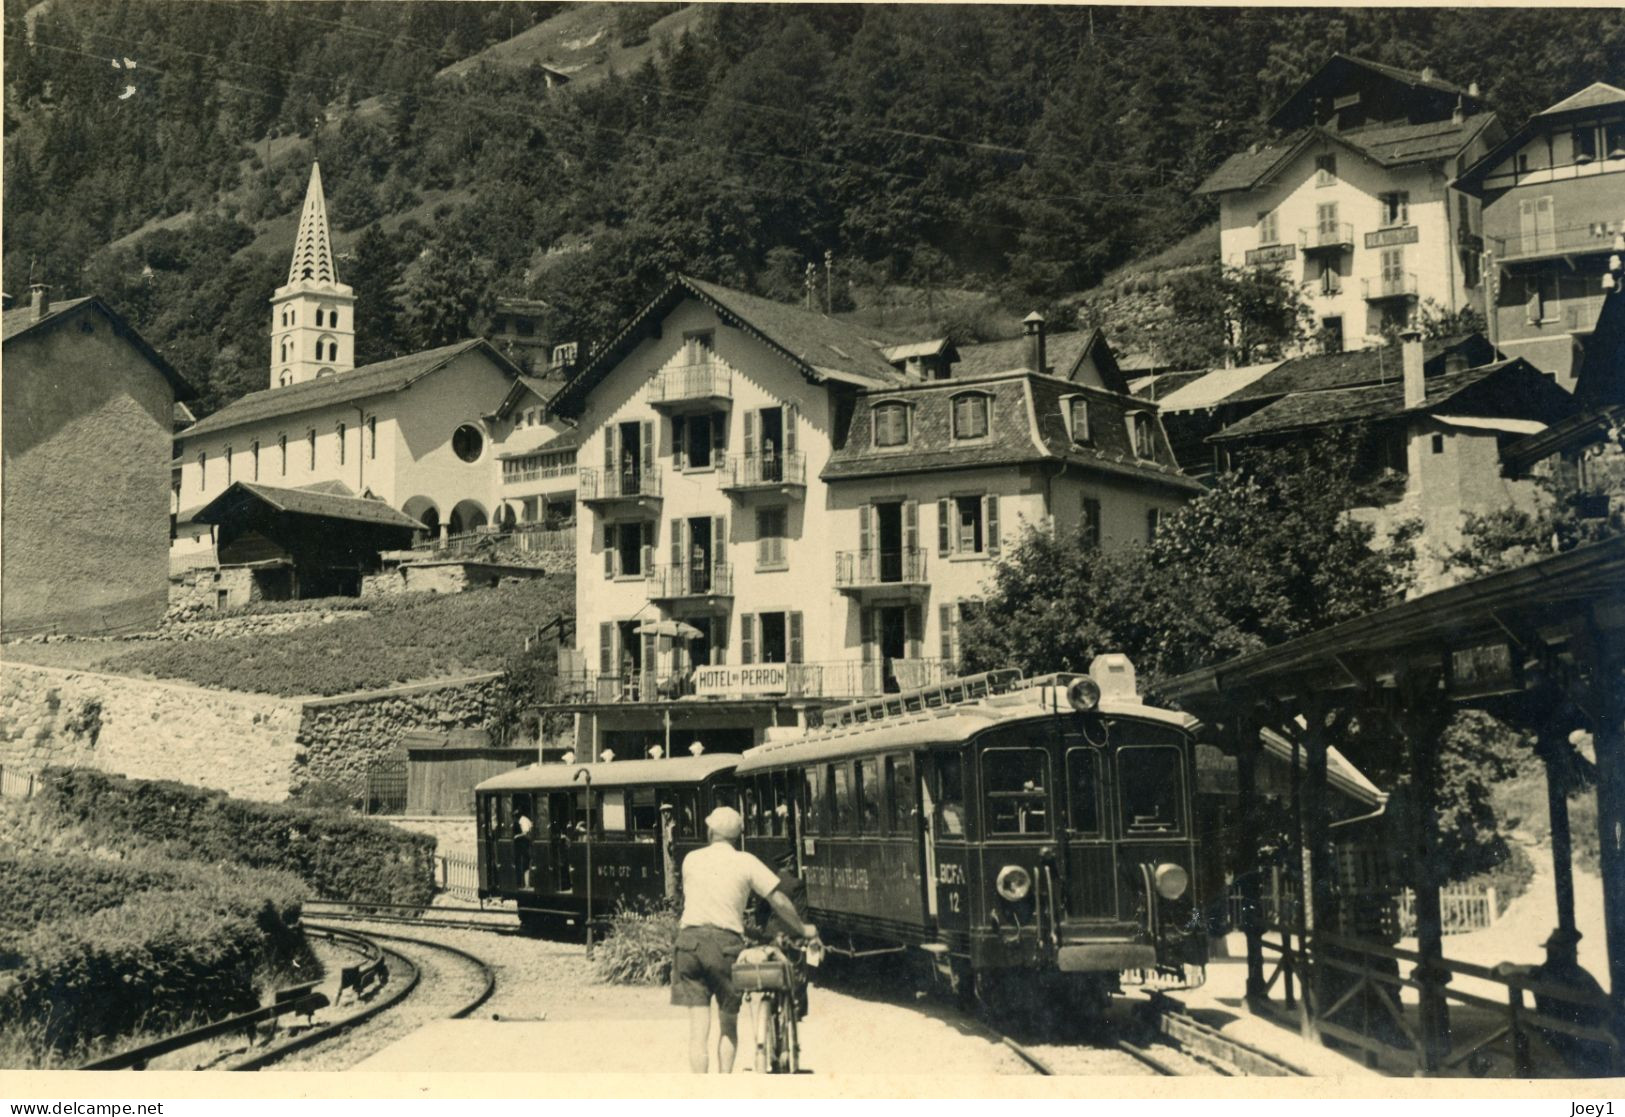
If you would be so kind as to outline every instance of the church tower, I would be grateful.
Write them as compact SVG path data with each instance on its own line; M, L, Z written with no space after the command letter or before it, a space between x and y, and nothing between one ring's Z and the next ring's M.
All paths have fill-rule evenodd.
M272 296L270 387L277 388L354 369L354 294L352 288L338 281L331 245L319 164L313 164L287 283Z

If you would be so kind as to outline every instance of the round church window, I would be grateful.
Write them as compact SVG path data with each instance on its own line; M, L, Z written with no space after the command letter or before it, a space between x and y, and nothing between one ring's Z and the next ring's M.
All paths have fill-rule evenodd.
M484 441L482 433L473 425L465 424L456 429L452 439L453 450L462 461L471 463L477 461L481 456Z

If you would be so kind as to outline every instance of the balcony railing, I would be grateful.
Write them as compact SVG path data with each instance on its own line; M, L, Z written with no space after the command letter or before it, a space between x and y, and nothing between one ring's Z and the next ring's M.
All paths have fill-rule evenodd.
M721 486L724 490L779 489L788 486L805 486L806 470L805 457L800 451L784 454L733 455L727 459L726 470Z
M926 553L918 548L899 550L845 551L836 553L836 584L838 589L856 589L872 586L921 584L926 581Z
M646 468L640 472L632 470L606 471L595 469L581 469L578 473L578 496L584 502L599 502L624 499L659 498L661 491L661 475L656 469Z
M1350 251L1354 245L1353 227L1351 223L1344 222L1300 228L1299 245L1305 254L1321 251Z
M503 462L502 483L506 485L529 483L544 480L575 476L577 472L576 462L572 456L568 461L530 464L534 459L522 459Z
M1487 238L1500 263L1572 253L1612 253L1616 235L1620 230L1622 224L1615 222L1599 222L1551 229L1506 237Z
M412 550L448 556L476 555L498 557L505 551L516 551L525 554L557 554L573 553L575 545L574 527L550 527L537 522L533 524L517 524L506 528L482 530L439 538L430 538L414 543Z
M873 697L945 682L958 675L953 661L931 658L882 657L873 661L841 660L817 663L786 664L784 697L850 699ZM695 695L693 671L636 671L608 673L590 671L559 675L553 685L550 702L569 704L612 704L675 700ZM765 697L761 692L753 692L751 697Z
M671 367L659 373L650 384L650 403L656 406L731 399L731 369L726 365L714 360Z
M652 600L694 596L732 596L732 568L725 562L691 563L654 565L646 575L648 597Z
M1415 298L1417 294L1417 280L1415 275L1411 273L1385 275L1376 279L1369 278L1362 280L1362 285L1364 298L1369 301L1397 298Z

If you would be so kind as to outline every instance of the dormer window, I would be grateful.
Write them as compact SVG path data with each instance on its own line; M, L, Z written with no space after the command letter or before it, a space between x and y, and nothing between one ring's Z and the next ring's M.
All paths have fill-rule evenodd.
M1155 460L1156 456L1155 430L1151 415L1145 411L1131 413L1128 417L1129 432L1132 449L1135 457L1144 460Z
M1064 400L1066 419L1071 442L1075 445L1087 445L1093 442L1087 398L1081 396L1071 396Z
M874 445L881 448L903 446L909 442L909 410L907 405L900 402L889 402L876 405L873 410L874 420Z
M982 393L965 393L952 398L952 436L956 440L981 439L989 434L989 397Z

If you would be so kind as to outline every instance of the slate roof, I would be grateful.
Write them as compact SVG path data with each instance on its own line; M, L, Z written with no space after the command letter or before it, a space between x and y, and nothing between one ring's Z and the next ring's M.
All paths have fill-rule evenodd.
M842 447L833 452L821 475L826 482L902 473L966 469L1044 461L1069 461L1106 471L1183 488L1197 488L1171 464L1174 459L1158 426L1159 451L1157 461L1135 460L1130 450L1125 416L1135 402L1117 394L1055 378L1020 372L977 378L961 378L912 384L893 391L875 390L859 397ZM951 400L968 391L991 396L988 437L980 440L953 440L951 432ZM881 403L899 400L910 403L910 441L905 448L876 448L873 444L873 408ZM1094 442L1086 446L1072 445L1061 408L1061 397L1082 394L1089 398Z
M442 368L464 353L479 350L513 378L521 374L515 366L484 339L473 339L368 365L335 375L255 392L244 396L181 432L177 437L183 438L232 428L244 424L397 391Z
M190 517L193 522L220 523L228 513L228 507L246 496L285 513L416 530L422 527L420 523L380 500L339 494L325 484L321 492L313 488L281 488L239 480Z
M1292 121L1304 119L1307 107L1318 94L1323 95L1328 86L1334 86L1356 71L1364 70L1408 87L1413 98L1425 103L1448 103L1459 98L1469 110L1477 107L1479 101L1465 89L1444 80L1348 54L1339 52L1333 54L1318 70L1301 84L1271 115L1269 123L1275 127L1289 126Z
M1605 82L1598 81L1540 112L1536 116L1544 116L1621 104L1625 104L1625 90Z
M585 434L579 427L572 427L532 446L524 446L522 442L517 444L513 435L505 442L503 451L496 455L499 460L516 459L544 453L555 453L578 449L584 440Z
M1387 381L1398 382L1402 376L1402 352L1398 345L1339 353L1308 355L1283 361L1274 369L1217 402L1233 403L1300 392L1319 391ZM1423 352L1427 375L1443 372L1446 357L1452 353L1459 353L1471 367L1487 364L1499 356L1481 335L1475 334L1454 338L1423 341Z
M1254 189L1285 168L1306 146L1320 138L1345 146L1387 168L1456 157L1468 143L1495 120L1494 113L1479 113L1465 117L1459 124L1450 119L1418 124L1381 125L1349 132L1338 132L1318 126L1305 127L1263 146L1231 155L1197 187L1196 194L1211 194Z
M177 401L195 399L199 394L126 320L97 295L53 302L45 315L39 321L34 321L32 305L20 303L0 314L0 343L9 343L36 330L55 328L80 311L95 310L110 322L116 335L131 343L170 383Z
M796 365L812 381L832 379L867 387L907 383L909 379L895 369L881 352L881 345L844 322L792 305L780 303L684 275L677 275L567 382L554 397L553 407L572 409L645 337L656 330L661 319L684 297L698 298L728 323L746 331Z
M1288 395L1210 436L1209 441L1225 441L1356 422L1382 421L1406 414L1432 411L1453 400L1468 407L1475 416L1509 411L1525 413L1511 416L1548 421L1575 407L1567 393L1521 358L1512 358L1457 372L1440 374L1425 380L1426 398L1418 407L1406 407L1402 381L1328 390L1299 392ZM1460 400L1474 386L1504 375L1524 379L1499 386L1496 400ZM1561 399L1545 391L1546 387L1563 394Z
M997 341L966 345L959 349L960 358L954 368L955 377L972 377L1020 370L1041 371L1028 367L1028 341L1025 336ZM1091 335L1083 330L1047 334L1045 359L1051 374L1066 378L1082 359Z

